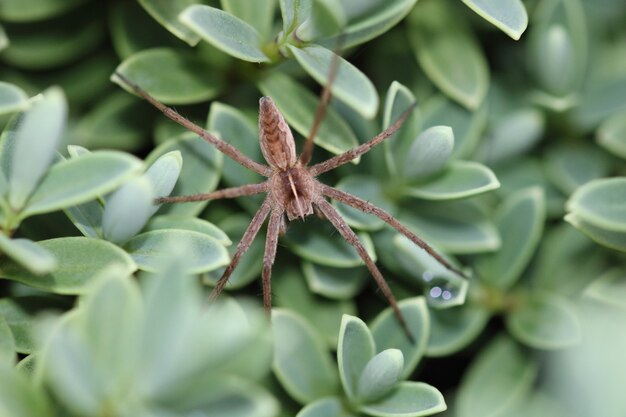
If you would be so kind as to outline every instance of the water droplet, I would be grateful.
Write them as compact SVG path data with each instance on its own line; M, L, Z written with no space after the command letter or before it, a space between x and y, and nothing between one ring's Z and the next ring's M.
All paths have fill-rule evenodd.
M423 280L425 285L425 289L424 293L429 305L435 308L446 308L461 304L464 302L467 284L464 280L457 280L453 277L436 276L432 273L426 277L426 274L423 275Z

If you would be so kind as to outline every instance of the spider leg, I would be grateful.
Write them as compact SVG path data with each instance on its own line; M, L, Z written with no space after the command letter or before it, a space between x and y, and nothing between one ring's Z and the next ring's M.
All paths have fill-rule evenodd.
M355 233L347 224L338 212L334 208L328 201L321 197L315 202L320 210L339 232L345 240L355 248L374 278L380 289L392 308L394 313L397 318L399 323L410 340L414 343L414 338L410 331L402 313L397 305L397 301L386 281L360 241Z
M243 154L234 147L226 142L218 138L178 113L173 109L165 105L157 100L144 90L119 72L115 72L113 77L130 87L136 94L143 98L163 113L167 117L189 130L195 133L217 148L220 151L238 163L266 177L272 174L272 169L251 159Z
M372 214L384 221L409 239L418 246L424 250L441 264L449 270L459 275L464 278L468 279L465 273L452 265L423 240L413 233L390 214L384 210L360 198L335 188L320 183L322 194L336 200L358 209L366 213Z
M399 130L415 107L415 102L408 109L404 111L396 121L386 129L368 141L352 149L310 167L309 171L314 177L342 165L366 153L372 148L391 136Z
M265 251L263 261L262 280L264 307L265 312L268 317L271 313L271 276L272 268L276 256L278 239L281 226L282 219L284 212L280 209L274 209L270 215L268 224Z
M250 184L218 190L209 193L205 193L183 196L165 197L157 198L155 201L156 204L169 203L188 202L212 200L228 198L233 198L252 195L268 191L269 183L266 181L262 183Z
M256 213L238 245L229 265L228 265L211 293L209 297L209 301L214 301L220 295L233 271L239 263L240 259L250 246L265 220L271 209L272 205L272 199L270 195L268 195L259 209Z

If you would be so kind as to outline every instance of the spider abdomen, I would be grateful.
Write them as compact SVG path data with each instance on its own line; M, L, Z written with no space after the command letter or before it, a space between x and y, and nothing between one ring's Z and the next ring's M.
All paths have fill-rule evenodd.
M295 142L291 130L282 115L273 102L270 97L262 97L259 102L260 106L259 117L259 128L260 146L264 157L270 166L284 170L294 166L296 162Z

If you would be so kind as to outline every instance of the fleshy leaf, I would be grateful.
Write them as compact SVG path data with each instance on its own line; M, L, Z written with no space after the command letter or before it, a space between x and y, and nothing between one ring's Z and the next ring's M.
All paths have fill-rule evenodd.
M626 232L626 203L623 198L626 192L626 178L622 177L616 177L614 178L606 178L592 181L577 189L576 191L567 202L567 209L577 217L599 228L605 229L612 232Z
M133 179L127 183L108 198L103 215L102 222L103 237L108 240L117 244L123 244L138 233L145 225L149 219L153 211L154 202L155 195L150 180L144 176Z
M397 349L386 349L374 356L367 364L363 370L356 386L356 396L360 401L368 403L378 400L390 391L398 381L400 379L404 364L404 360L402 352Z
M405 381L398 384L394 390L379 401L360 406L359 410L365 414L378 417L417 417L431 415L446 410L447 407L443 396L437 389L430 385L421 382Z
M246 61L259 63L270 61L261 49L261 41L260 36L256 29L247 23L224 11L205 5L193 5L186 8L179 16L181 22L204 40L210 43L217 48L235 57Z
M396 209L386 196L383 185L370 176L356 175L349 175L341 179L334 187L359 197L389 212L393 212ZM374 231L382 228L385 223L377 217L339 202L333 203L349 225L361 230Z
M18 111L24 111L28 105L27 101L28 97L24 91L15 85L5 82L0 82L0 115Z
M15 364L17 358L16 351L16 344L11 330L5 318L0 314L0 366L4 366L7 364L11 366Z
M222 8L227 12L237 17L255 27L258 31L263 39L267 38L272 27L276 3L276 0L258 0L251 2L242 2L238 0L222 0L221 3Z
M622 111L617 113L613 116L603 122L598 129L596 137L598 144L612 153L622 158L626 158L626 111Z
M422 132L414 141L410 148L406 157L407 159L404 165L406 177L412 180L428 176L441 170L447 162L452 152L454 145L454 134L452 130L449 126L433 126Z
M344 268L335 268L316 264L309 262L303 262L302 269L310 291L332 299L353 299L368 281L368 271L363 267L353 269L349 272Z
M358 382L367 364L374 356L376 352L376 348L374 340L367 326L362 320L357 317L348 315L344 315L341 322L337 351L337 355L339 370L339 374L343 388L349 398L353 399L357 396Z
M430 336L428 340L428 345L426 349L426 355L430 357L439 357L448 356L457 352L464 348L476 339L485 327L490 316L487 311L477 306L466 304L448 309L430 309Z
M518 41L528 24L528 15L524 5L521 0L462 0L465 4L482 17L489 22L500 29L512 38Z
M215 225L205 220L199 218L170 215L161 215L151 219L145 229L145 231L167 229L179 229L199 232L207 235L215 239L221 244L225 246L231 245L232 243L227 234Z
M84 0L69 0L60 2L45 0L31 0L27 1L19 0L5 0L0 11L0 19L13 22L29 22L49 19L71 10L86 1ZM14 414L19 416L19 413Z
M583 185L589 181L608 176L610 169L611 161L605 153L590 145L582 146L567 144L552 149L546 153L545 168L546 174L561 191L566 194L570 194L574 192Z
M607 304L615 306L619 308L626 309L625 297L626 295L626 275L623 269L615 268L606 272L596 279L585 289L585 296L595 299Z
M345 409L341 398L335 397L326 397L328 398L323 398L309 404L301 410L295 417L358 417Z
M178 20L178 16L186 7L196 3L196 0L138 0L139 4L158 22L170 32L190 45L195 46L200 40L199 36Z
M106 269L112 262L121 265L123 271L129 274L136 270L136 266L132 259L121 249L111 243L101 240L82 237L64 237L37 242L57 259L58 267L54 272L40 276L32 274L12 261L5 258L0 260L0 277L16 281L42 290L59 294L79 294L83 292L99 271Z
M568 214L563 218L566 221L596 242L607 247L624 252L626 252L626 232L612 229L608 229L602 226L599 226L589 221L584 217L580 216L574 212Z
M506 325L509 330L520 342L537 349L559 349L571 346L579 341L581 337L580 326L575 311L568 301L556 294L544 293L530 295L527 299L522 301L522 305L507 315Z
M333 60L339 60L335 79L331 86L332 94L358 112L364 117L370 119L375 116L379 102L377 93L372 83L361 71L344 59L335 55L332 51L316 45L299 48L289 45L289 49L303 69L321 85L325 85L328 81L328 76Z
M149 180L154 196L159 197L168 196L174 187L180 174L183 163L180 151L171 151L159 157L145 172L144 177ZM158 210L159 206L154 205L150 213L153 214Z
M53 255L42 247L34 242L24 238L11 239L0 233L0 251L33 274L38 275L43 275L54 271L57 267L57 262Z
M274 354L273 369L276 376L285 390L296 400L301 403L309 403L319 398L335 394L338 388L338 380L335 368L331 362L325 344L313 329L301 318L288 310L278 309L272 309L272 329L274 337Z

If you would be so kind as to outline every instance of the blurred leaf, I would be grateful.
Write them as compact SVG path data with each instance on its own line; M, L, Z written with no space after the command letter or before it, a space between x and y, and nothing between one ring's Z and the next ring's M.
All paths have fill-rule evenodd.
M143 168L141 162L131 155L115 151L99 151L81 157L60 162L52 166L28 201L25 209L21 214L22 218L37 214L45 213L89 201L109 192L118 187ZM73 181L68 181L69 177Z
M179 104L192 104L206 101L217 95L221 83L218 77L207 75L208 68L203 60L194 55L171 48L153 48L136 53L122 62L115 70L134 82L161 102L174 105ZM110 78L132 94L132 88L117 79L115 74Z
M414 417L425 416L437 413L446 410L447 406L441 393L435 388L425 383L409 381L404 381L399 383L391 393L380 400L376 402L363 405L359 407L360 411L372 416L391 417Z
M346 17L339 3L331 0L315 0L311 2L309 17L301 24L297 28L296 37L306 42L310 42L319 39L332 36L342 32L346 26Z
M452 130L449 126L434 126L425 130L416 137L406 155L405 170L406 177L412 180L423 178L441 171L446 164L452 152L454 145L454 134Z
M96 106L79 120L72 128L72 136L76 138L72 143L92 149L97 148L110 148L128 151L136 150L145 145L149 136L149 126L145 119L152 119L150 111L144 103L131 96L122 92L114 92L101 99Z
M188 132L178 137L169 140L153 150L146 159L146 163L151 163L162 155L175 150L180 151L184 162L179 178L171 194L173 196L188 195L201 192L205 193L214 190L218 183L223 159L222 154L206 141L192 133ZM162 206L158 213L195 216L207 205L207 201L181 204L171 204Z
M567 210L577 218L598 228L605 229L610 232L626 232L626 203L619 197L623 195L626 189L626 178L620 177L599 179L589 182L575 191L567 202Z
M0 251L27 270L31 273L37 275L43 275L54 271L57 267L57 261L51 253L29 239L21 238L10 239L3 234L0 234Z
M356 314L356 305L350 300L330 300L317 296L309 291L299 270L291 268L287 268L276 265L273 272L272 287L275 303L278 306L298 314L306 319L326 341L330 347L334 348L337 344L340 322L343 314Z
M580 187L589 181L607 176L609 174L611 162L607 155L593 146L564 144L549 150L546 154L545 173L552 181L564 194L568 195L574 192Z
M476 271L482 282L499 289L504 290L510 288L519 278L533 255L542 235L545 221L545 199L541 189L534 187L519 191L507 198L500 206L495 214L495 221L500 233L502 244L501 249L495 253L482 255L475 264Z
M94 238L102 238L102 220L104 209L99 199L64 209L64 211L67 216L74 225L84 236Z
M302 270L310 291L317 294L333 299L352 299L360 292L368 281L368 276L369 272L363 267L355 268L348 272L345 268L336 268L320 265L305 261L302 264Z
M429 309L430 321L430 336L428 340L428 345L426 349L426 355L430 357L439 357L448 356L461 350L474 341L484 329L490 316L488 312L478 306L468 304L446 309Z
M33 274L6 258L0 259L0 277L20 282L42 290L59 294L78 294L82 293L98 272L106 268L112 263L119 264L128 275L136 269L135 263L123 250L108 242L96 239L81 237L64 237L37 242L38 244L53 255L57 259L58 267L54 272L39 276Z
M140 269L152 272L156 271L163 257L167 254L173 244L188 248L188 252L184 253L186 273L193 274L201 273L213 270L221 266L227 265L230 261L226 249L216 240L202 233L188 230L171 229L167 230L155 230L139 234L125 244L125 248L137 264Z
M236 0L221 0L222 9L244 21L256 28L264 40L269 37L274 18L276 4L276 0L257 0L253 2L243 2Z
M377 352L381 352L387 349L396 348L402 352L403 358L403 368L401 374L402 379L408 378L416 368L424 353L429 339L430 329L429 313L423 297L415 297L399 301L398 306L404 317L414 340L409 340L393 311L389 306L375 318L370 326L371 332L375 342Z
M477 109L486 95L489 84L489 69L483 52L471 31L466 28L446 7L443 2L426 2L417 4L411 19L410 32L413 48L421 67L435 85L451 98L470 109Z
M8 21L21 22L25 22L48 19L64 13L78 6L79 4L84 3L84 0L66 0L61 2L50 0L4 0L0 12L0 19Z
M0 381L2 381L2 388L0 391L0 415L7 416L32 416L51 417L55 414L46 394L39 386L34 385L31 381L12 366L5 364L0 364Z
M368 363L376 354L376 348L374 339L367 326L362 320L357 317L348 315L344 315L342 319L339 334L339 339L337 349L337 357L339 370L339 374L343 388L348 398L353 399L356 397L358 388L357 384L364 370Z
M317 105L318 98L309 91L286 75L279 73L272 73L270 76L260 81L258 87L266 96L270 96L291 126L304 137L308 136L312 126ZM316 144L334 154L340 154L358 145L357 138L349 126L332 107L328 107L325 118L314 140Z
M557 294L545 293L531 294L527 299L522 301L521 305L508 314L506 320L507 328L516 339L529 346L538 349L562 349L573 345L579 342L581 338L580 324L573 308L567 300Z
M290 34L296 30L298 26L305 22L310 16L312 4L312 0L280 0L279 2L281 13L284 34Z
M25 203L47 171L52 162L63 131L67 114L67 103L62 91L56 87L48 90L43 96L34 99L29 109L18 117L17 125L12 126L15 130L14 135L5 137L2 147L3 170L9 183L9 202L14 209L18 210L24 207ZM45 137L41 138L41 132L45 132Z
M16 351L16 344L11 329L8 324L6 319L0 314L0 366L10 365L12 367L15 363L17 358Z
M139 4L158 22L169 31L177 37L191 46L195 46L200 41L200 37L179 20L178 15L187 7L197 3L197 0L138 0Z
M341 237L329 223L319 224L319 220L310 219L308 223L302 222L292 222L285 237L290 249L295 253L305 259L325 266L350 268L362 265L363 261L354 248ZM368 235L362 233L357 235L374 261L376 257L372 243Z
M397 349L386 349L377 354L368 362L363 370L356 386L356 397L360 400L367 403L376 401L380 399L392 390L400 378L403 369L404 361L403 356L401 351Z
M370 119L374 117L378 108L379 101L375 87L367 77L358 69L350 63L326 48L315 45L299 48L288 44L289 49L304 70L321 85L328 83L328 79L334 60L338 60L335 79L331 86L333 95L351 107L364 117Z
M608 229L603 226L600 226L575 212L570 212L563 218L566 221L596 242L602 245L619 251L626 252L626 232L610 228Z
M422 183L405 185L403 189L404 195L428 200L446 200L462 198L484 193L499 188L500 184L497 178L489 168L479 163L471 161L452 161L444 170L437 174L431 179Z
M503 335L494 338L488 346L479 353L472 363L462 379L457 399L457 416L461 417L480 416L488 417L505 415L507 411L521 398L525 396L531 388L539 368L529 353L525 351L511 339Z
M152 218L145 228L146 231L166 229L179 229L199 232L213 238L223 245L228 246L232 244L232 242L224 231L213 224L203 219L192 217L188 217L172 215L162 215Z
M626 110L618 113L607 119L601 124L596 132L596 139L598 144L613 154L622 158L626 158Z
M335 397L326 397L328 398L323 398L308 404L295 416L297 417L357 417L356 415L345 409L341 398Z
M389 212L395 211L395 207L389 200L385 193L385 187L372 176L354 175L349 175L342 178L334 187L361 198ZM362 211L339 202L333 202L334 205L344 218L349 225L361 230L372 231L378 230L384 226L384 221L373 215Z
M522 34L525 30L528 24L528 16L525 7L521 0L463 0L463 2L475 12L492 24L500 29L515 40L519 40Z
M626 286L625 271L620 268L614 268L607 271L591 283L585 290L584 295L602 302L622 309L626 308L625 302Z
M583 96L580 101L580 105L573 110L572 119L578 125L584 129L592 129L612 115L626 110L626 104L623 99L626 94L626 76L605 78L589 83L583 92Z
M10 42L2 25L0 25L0 51L4 50L10 43Z
M15 85L5 82L0 82L0 114L5 114L17 111L24 111L28 105L28 97L24 91Z
M301 403L309 403L319 398L335 394L338 388L338 381L336 371L330 359L325 344L313 329L301 318L288 310L278 309L272 309L272 328L274 339L274 356L273 367L274 373L285 390L297 401Z
M120 245L125 243L143 229L150 217L153 211L154 201L155 195L149 179L143 176L131 180L108 197L105 207L102 219L102 229L103 237L107 240Z
M205 5L193 5L186 8L179 16L179 20L188 28L202 39L219 49L241 60L258 63L270 61L261 49L261 41L260 36L256 29L244 21L224 11Z

